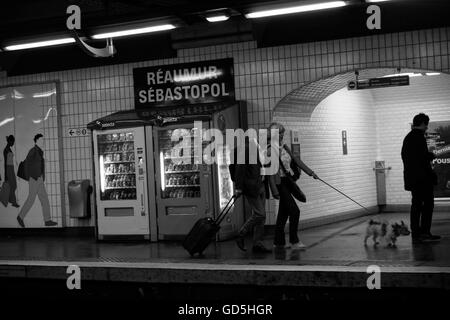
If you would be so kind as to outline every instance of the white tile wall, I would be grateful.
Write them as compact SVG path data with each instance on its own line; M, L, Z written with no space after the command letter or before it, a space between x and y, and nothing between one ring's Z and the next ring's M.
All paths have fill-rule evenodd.
M410 126L413 118L417 113L423 112L429 115L431 121L450 121L450 76L446 74L438 76L417 77L411 78L411 85L403 87L372 90L376 113L377 125L377 154L378 160L386 160L386 166L391 166L392 170L388 171L386 176L387 200L388 204L406 204L410 202L410 193L403 190L403 166L400 155L403 139L410 130Z
M133 108L133 90L132 69L138 67L216 59L230 57L234 58L236 95L237 99L249 101L249 125L257 128L266 126L271 120L272 110L278 101L290 91L312 81L334 74L359 68L378 67L394 67L399 66L424 69L431 69L449 72L450 57L449 52L450 28L435 29L347 39L325 41L267 48L256 48L256 42L237 43L200 48L179 50L177 59L165 59L101 67L10 77L0 77L0 86L51 80L59 80L61 84L61 111L63 132L72 127L81 127L93 119L115 111ZM66 187L69 180L81 178L92 178L91 143L89 138L69 138L63 136L63 152L65 164L64 178ZM304 215L315 215L326 214L337 209L329 205L326 213L316 209L303 209ZM93 225L93 221L80 221L67 218L67 226ZM327 123L318 121L322 127ZM359 141L352 141L352 147Z
M285 124L288 129L298 130L300 134L301 154L302 160L324 180L350 196L363 205L369 207L377 204L375 176L372 169L376 155L376 128L374 103L370 91L348 91L345 87L324 99L314 110L310 117L301 117L288 114L278 113L274 116L274 120ZM302 218L314 218L331 214L359 209L357 205L322 183L304 174L300 180L300 186L307 196L307 202L300 205ZM342 130L347 131L347 155L343 155L342 136ZM275 209L270 211L270 221L275 221L274 213L277 209L277 202L268 206Z

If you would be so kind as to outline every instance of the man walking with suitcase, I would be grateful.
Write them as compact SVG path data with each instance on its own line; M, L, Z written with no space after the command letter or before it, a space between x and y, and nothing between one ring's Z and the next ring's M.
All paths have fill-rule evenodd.
M412 202L410 215L412 236L413 243L419 243L423 241L436 241L440 240L440 236L432 235L430 231L432 222L432 217L434 206L434 196L433 192L434 186L437 182L437 178L431 166L431 162L434 158L434 154L428 151L425 134L428 128L429 118L426 114L420 113L413 118L413 122L412 129L404 139L401 154L404 166L404 182L405 190L411 191L412 197Z
M245 240L245 236L253 230L253 244L252 251L255 253L269 253L272 251L263 245L264 227L266 218L265 205L265 189L261 172L261 163L259 157L258 146L256 141L246 139L245 144L245 149L242 145L238 152L244 152L245 159L244 163L237 163L235 171L235 196L239 196L242 194L247 201L252 211L252 215L244 224L240 230L238 238L236 242L238 246L242 251L246 251ZM251 151L256 152L255 157L251 157ZM256 163L251 163L253 158L257 159Z

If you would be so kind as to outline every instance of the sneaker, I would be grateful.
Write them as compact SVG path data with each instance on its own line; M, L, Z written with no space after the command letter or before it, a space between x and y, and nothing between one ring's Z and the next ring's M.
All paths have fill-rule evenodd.
M425 242L440 241L441 239L441 237L437 235L432 235L431 233L429 234L423 234L420 236L421 240Z
M11 205L14 207L18 208L21 206L19 204L15 203Z
M291 243L292 250L303 250L307 248L307 246L301 242L299 241L298 243L292 244Z
M261 244L257 244L259 245L254 245L252 248L252 252L255 253L270 253L273 251L267 248L263 245Z
M22 218L19 216L18 215L17 220L19 224L22 228L25 228L24 222Z
M245 251L243 252L247 251L245 244L245 239L243 237L239 236L236 240L236 243L240 250Z
M45 221L45 226L55 226L58 224L56 222L49 220L50 221Z

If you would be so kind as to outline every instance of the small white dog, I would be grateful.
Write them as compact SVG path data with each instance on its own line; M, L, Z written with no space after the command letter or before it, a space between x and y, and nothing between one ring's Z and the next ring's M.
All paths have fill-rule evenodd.
M367 246L367 239L372 236L375 247L379 244L378 238L385 242L387 246L392 247L396 247L396 242L398 237L402 235L406 236L410 234L408 227L404 222L391 224L387 221L376 221L371 219L368 224L366 230L366 234L364 240L364 245Z

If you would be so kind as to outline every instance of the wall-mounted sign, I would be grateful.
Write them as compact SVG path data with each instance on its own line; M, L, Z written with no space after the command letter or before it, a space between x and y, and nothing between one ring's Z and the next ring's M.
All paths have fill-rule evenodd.
M343 130L345 131L342 131L342 141L343 155L347 155L348 154L347 145L347 131Z
M355 80L349 81L347 86L348 90L372 89L376 88L396 86L402 86L409 85L409 76L395 76L391 77L385 77L368 79L360 80Z
M436 157L432 163L434 170L438 177L438 183L434 191L435 198L450 198L450 121L440 121L436 122L430 122L428 126L427 139L427 143L430 151L434 153Z
M230 58L218 60L160 66L140 68L133 69L135 101L135 109L142 111L156 108L161 109L166 109L170 107L194 105L217 102L234 101L235 97L234 88L233 60Z
M89 132L87 128L69 128L67 131L68 136L71 137L76 137L85 136L89 135Z
M295 130L292 130L291 133L291 143L294 144L300 144L299 135L299 131Z

